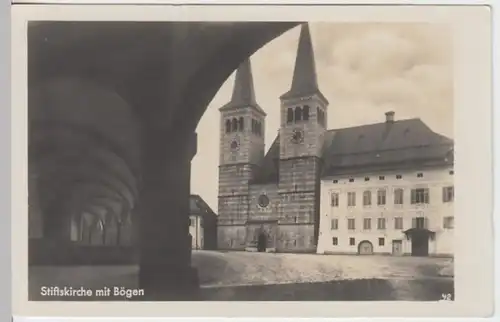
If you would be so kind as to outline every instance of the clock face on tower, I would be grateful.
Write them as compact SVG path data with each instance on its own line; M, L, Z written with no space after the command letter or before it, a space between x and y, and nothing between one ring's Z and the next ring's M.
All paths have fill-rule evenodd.
M294 129L291 136L291 142L294 143L302 143L304 139L304 135L303 131L298 129Z
M233 139L230 143L230 147L231 151L236 151L239 149L240 143L239 145L239 140L237 139Z

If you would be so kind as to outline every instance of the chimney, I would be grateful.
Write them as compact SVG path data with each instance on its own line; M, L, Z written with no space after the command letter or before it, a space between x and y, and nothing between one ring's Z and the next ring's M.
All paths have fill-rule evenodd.
M386 119L386 123L392 123L394 122L394 118L395 112L393 111L389 111L385 113Z

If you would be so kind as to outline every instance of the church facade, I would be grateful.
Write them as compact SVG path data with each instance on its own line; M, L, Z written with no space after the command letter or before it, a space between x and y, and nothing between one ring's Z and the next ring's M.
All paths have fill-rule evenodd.
M218 198L217 249L277 252L316 252L320 233L320 214L322 178L330 176L338 165L336 151L342 151L345 135L353 132L348 129L328 130L328 100L321 92L318 85L312 42L308 25L304 23L301 27L291 89L280 97L280 131L266 153L265 140L266 112L258 105L255 94L250 60L243 62L237 70L231 101L220 108L220 153ZM360 148L376 149L380 146L366 144L367 140ZM414 138L404 142L419 144ZM422 134L411 132L412 137ZM360 153L354 149L352 153Z

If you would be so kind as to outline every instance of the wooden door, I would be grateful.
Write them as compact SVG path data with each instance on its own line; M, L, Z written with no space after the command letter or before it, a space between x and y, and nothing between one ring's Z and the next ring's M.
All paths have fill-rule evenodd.
M402 250L402 240L393 240L392 243L392 254L396 256L398 256L402 255L403 251Z

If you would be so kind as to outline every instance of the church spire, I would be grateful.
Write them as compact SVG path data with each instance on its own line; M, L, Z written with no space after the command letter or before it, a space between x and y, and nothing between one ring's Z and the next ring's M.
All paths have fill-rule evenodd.
M314 54L309 26L306 22L301 27L297 52L293 76L291 89L280 97L284 99L295 97L299 97L309 95L318 94L324 98L324 97L320 91L318 86Z
M247 59L241 63L236 72L235 80L234 85L231 101L227 104L223 106L220 110L225 110L225 109L241 107L251 107L255 108L261 112L265 114L256 101L253 78L251 65L250 60L251 59Z
M250 60L246 59L243 63L241 63L236 73L235 81L232 95L231 102L236 105L255 105L256 103L252 72Z

